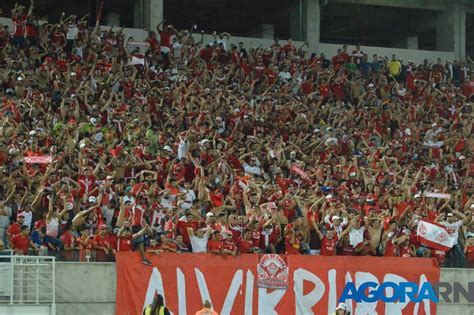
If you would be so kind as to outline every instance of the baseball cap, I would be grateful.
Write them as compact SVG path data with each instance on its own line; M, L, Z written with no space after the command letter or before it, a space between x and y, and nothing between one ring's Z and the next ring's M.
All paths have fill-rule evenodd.
M208 212L206 215L206 217L214 217L214 214L212 212Z
M97 201L96 197L92 196L91 195L88 199L89 202L94 203Z
M337 220L341 220L341 218L339 216L335 215L333 216L332 217L332 221Z
M163 150L165 150L169 152L172 152L172 148L168 145L167 145L163 147Z
M449 217L453 217L454 216L453 213L448 213L447 216Z

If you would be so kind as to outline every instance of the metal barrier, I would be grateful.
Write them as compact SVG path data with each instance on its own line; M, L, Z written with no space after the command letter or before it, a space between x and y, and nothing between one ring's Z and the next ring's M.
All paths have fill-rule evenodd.
M36 311L31 313L51 314L55 315L55 257L43 256L28 256L14 255L13 251L0 251L0 309L10 309L13 315L16 308L36 307L37 311L39 306L43 311L38 312ZM43 310L50 310L46 312Z

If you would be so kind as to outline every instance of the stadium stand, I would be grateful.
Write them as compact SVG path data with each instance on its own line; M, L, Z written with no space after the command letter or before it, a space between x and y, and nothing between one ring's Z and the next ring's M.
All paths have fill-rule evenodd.
M229 256L250 253L285 253L297 255L340 255L418 257L435 257L442 266L474 267L473 178L473 114L474 76L472 60L440 60L418 64L392 56L367 55L359 45L352 51L345 45L333 56L308 52L306 43L297 48L291 40L266 47L248 47L228 44L230 33L214 33L212 42L163 22L150 32L145 44L126 39L122 30L87 29L86 18L62 15L58 24L36 24L33 5L29 8L18 6L11 12L14 28L0 28L0 73L2 104L0 115L0 248L9 248L20 254L51 255L66 261L113 261L116 251L139 251L144 264L150 264L146 253L175 252L206 252ZM421 226L434 232L446 229L448 235L441 241L422 236Z

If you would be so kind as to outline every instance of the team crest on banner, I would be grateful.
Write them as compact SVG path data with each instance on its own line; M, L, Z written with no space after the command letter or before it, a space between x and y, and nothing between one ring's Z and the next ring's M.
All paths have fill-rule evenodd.
M259 255L259 262L257 266L257 287L273 289L287 289L288 285L288 279L289 271L286 256L281 256L274 254L266 254L264 255Z

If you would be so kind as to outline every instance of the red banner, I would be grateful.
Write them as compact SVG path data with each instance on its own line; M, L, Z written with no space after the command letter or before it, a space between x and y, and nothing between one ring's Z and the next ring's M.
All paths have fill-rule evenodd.
M137 253L131 252L119 252L117 256L117 295L116 314L124 315L140 314L146 305L151 304L155 293L162 294L167 306L173 314L193 314L202 308L203 301L208 300L212 303L214 310L221 314L333 314L347 282L353 282L357 288L364 282L387 283L413 282L420 285L426 282L435 283L439 281L440 269L434 260L419 258L363 257L351 257L343 256L333 257L288 255L284 260L286 267L278 257L280 269L274 272L281 279L287 266L287 289L274 289L257 286L259 264L269 265L268 257L262 262L257 254L248 254L235 257L206 254L179 254L165 253L151 257L152 267L143 266ZM404 302L385 303L380 301L369 303L357 303L353 300L345 300L352 314L436 314L436 304L427 300L417 303L408 301Z

